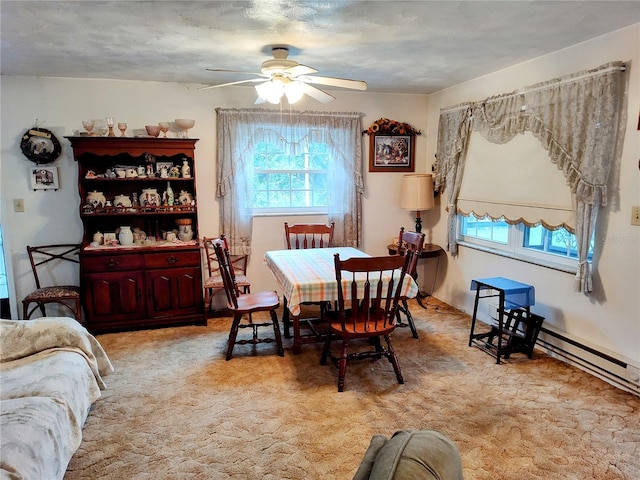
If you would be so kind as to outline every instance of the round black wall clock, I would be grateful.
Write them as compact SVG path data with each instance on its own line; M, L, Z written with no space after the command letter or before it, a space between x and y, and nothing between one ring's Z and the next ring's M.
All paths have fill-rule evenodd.
M50 163L57 159L61 153L61 146L59 141L51 131L43 128L32 128L23 134L20 145L22 153L30 160L38 164L45 164Z

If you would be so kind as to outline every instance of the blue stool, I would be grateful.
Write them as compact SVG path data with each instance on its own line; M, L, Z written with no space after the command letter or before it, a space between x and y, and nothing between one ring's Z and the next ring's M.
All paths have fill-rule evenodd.
M531 360L533 351L544 317L531 313L530 307L535 304L535 287L502 277L490 277L492 278L475 279L471 281L470 289L476 291L472 321L469 338L469 346L474 345L489 354L496 357L496 363L500 364L500 357L509 358L512 353L525 353ZM479 333L475 332L478 305L480 299L498 297L498 326L491 326L489 331Z

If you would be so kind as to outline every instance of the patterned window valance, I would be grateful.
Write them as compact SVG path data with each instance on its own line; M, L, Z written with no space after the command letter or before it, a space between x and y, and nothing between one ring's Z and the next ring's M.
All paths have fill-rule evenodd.
M447 190L448 213L448 248L454 255L457 251L455 228L458 196L462 181L470 134L475 130L492 143L506 143L519 134L530 131L548 152L551 161L562 171L568 185L576 200L576 234L579 246L580 264L577 279L580 291L591 292L591 271L586 259L589 241L593 232L598 208L607 204L607 183L610 169L621 141L618 135L625 89L624 63L617 61L592 69L527 87L521 91L491 97L479 102L467 103L441 110L435 173L435 186L437 190Z

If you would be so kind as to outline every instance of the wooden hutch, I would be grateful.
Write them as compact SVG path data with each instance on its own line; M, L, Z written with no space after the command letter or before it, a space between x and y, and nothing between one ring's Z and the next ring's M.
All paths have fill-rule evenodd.
M203 297L201 257L197 231L197 210L194 154L196 139L175 138L68 136L78 167L78 185L83 236L80 257L81 288L87 328L94 333L184 324L206 324ZM182 240L173 238L179 223L189 224L194 236L182 235ZM118 242L117 232L124 226L132 229L134 241ZM149 200L149 191L158 193ZM169 199L173 190L173 202Z

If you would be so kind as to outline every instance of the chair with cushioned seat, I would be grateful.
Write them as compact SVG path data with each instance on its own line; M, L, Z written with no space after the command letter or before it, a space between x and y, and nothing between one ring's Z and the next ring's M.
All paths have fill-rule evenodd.
M53 280L55 279L54 273L57 268L69 262L79 264L78 256L80 249L80 244L54 244L38 246L27 246L27 250L36 286L36 290L30 293L22 300L23 308L23 319L27 321L38 307L43 317L46 316L46 305L54 303L61 305L69 309L77 321L81 322L81 306L80 287L75 285L64 285L42 286L41 277L45 276L45 267L47 276ZM36 305L29 310L32 304Z

